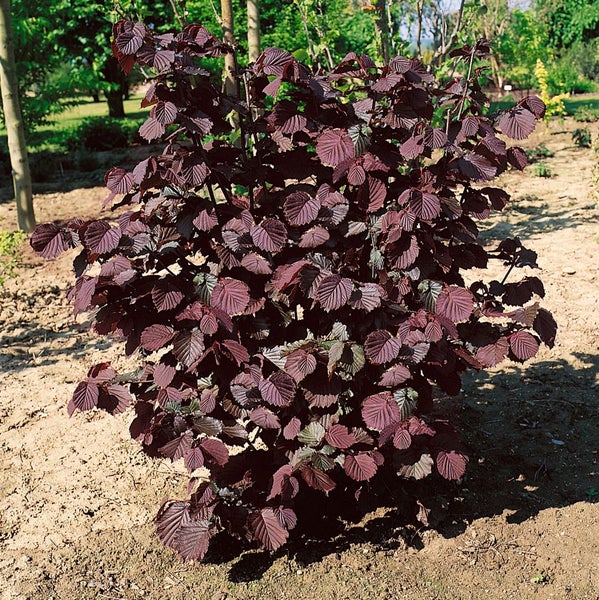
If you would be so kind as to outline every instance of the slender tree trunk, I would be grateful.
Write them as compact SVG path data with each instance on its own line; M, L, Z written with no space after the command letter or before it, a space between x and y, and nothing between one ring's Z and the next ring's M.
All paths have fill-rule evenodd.
M380 46L382 59L385 64L389 63L391 56L389 39L390 35L387 17L387 4L388 0L377 0L372 4L376 7L377 13L377 17L375 20L375 29L377 34L380 39Z
M10 8L10 0L0 0L0 86L2 94L2 102L6 126L17 210L18 226L25 231L31 231L35 226L35 218L33 206L31 178L26 146L23 120L19 100L18 84L16 74Z
M256 61L260 54L260 11L259 0L247 0L247 16L248 20L247 29L248 53L249 61L252 62Z
M221 0L221 24L223 35L223 40L229 44L234 45L234 23L232 5L231 0ZM237 96L237 84L235 75L236 69L235 56L231 53L225 54L225 60L223 78L223 91L228 95Z

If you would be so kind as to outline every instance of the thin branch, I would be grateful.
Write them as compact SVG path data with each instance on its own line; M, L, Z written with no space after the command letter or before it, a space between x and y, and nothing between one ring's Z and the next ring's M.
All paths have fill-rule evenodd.
M185 28L187 24L185 6L185 0L179 0L182 10L182 14L180 14L177 0L169 0L175 17L179 24L182 30Z

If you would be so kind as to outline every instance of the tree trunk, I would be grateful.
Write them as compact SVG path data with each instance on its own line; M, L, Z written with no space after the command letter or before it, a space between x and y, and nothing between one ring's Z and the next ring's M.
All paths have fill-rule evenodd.
M118 91L105 92L105 94L109 111L109 117L118 118L123 118L125 115L124 109L123 96L121 90L116 90Z
M223 90L227 95L237 96L236 65L234 53L227 53L224 60L223 85ZM234 24L232 6L231 0L221 0L221 23L223 35L223 41L233 46L234 44Z
M387 17L387 4L388 0L377 0L372 4L376 7L377 13L377 17L375 21L375 28L377 35L380 39L380 47L382 59L384 64L388 64L391 58L390 45L390 41L389 39L390 35Z
M123 99L123 90L127 83L127 79L120 66L117 59L111 56L107 60L104 66L103 71L104 78L107 83L111 84L111 90L105 92L107 102L109 111L109 116L115 118L123 118L125 115Z
M249 61L252 62L256 61L260 54L260 19L259 0L247 0L247 10L248 22L247 27L248 53Z
M18 227L27 232L32 230L35 226L35 218L33 204L31 178L24 132L24 125L20 107L18 86L15 65L11 18L10 0L0 0L0 86L2 94L2 102L5 120L17 210Z

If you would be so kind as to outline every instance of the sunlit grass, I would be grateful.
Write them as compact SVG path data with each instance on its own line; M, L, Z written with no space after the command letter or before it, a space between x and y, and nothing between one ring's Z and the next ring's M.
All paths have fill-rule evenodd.
M91 100L81 99L78 104L70 107L64 111L52 116L47 124L41 126L27 136L27 143L29 151L47 150L56 152L61 150L61 141L64 137L64 132L76 129L82 121L88 118L108 117L108 106L105 100L96 103ZM149 108L142 109L140 105L143 95L136 95L124 101L125 120L140 120L147 116ZM6 147L6 130L0 126L0 146Z
M593 95L571 96L564 100L564 105L567 115L571 116L578 110L585 108L592 110L599 110L599 94ZM517 102L513 101L499 101L491 103L490 111L491 113L499 110L505 110L513 106Z

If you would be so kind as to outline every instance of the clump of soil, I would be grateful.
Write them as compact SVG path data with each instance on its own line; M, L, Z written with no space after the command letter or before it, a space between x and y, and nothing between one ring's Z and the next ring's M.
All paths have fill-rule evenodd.
M593 150L575 148L570 133L578 124L569 122L540 127L526 147L544 143L554 155L546 159L552 178L535 177L533 169L506 174L499 183L511 192L514 199L504 213L492 217L483 227L485 244L515 234L537 252L546 294L543 305L552 311L560 327L554 349L545 348L527 365L506 364L491 371L469 375L459 404L464 433L471 457L467 478L454 488L447 516L434 530L417 529L405 523L395 511L380 510L331 541L291 545L272 556L255 550L236 558L234 547L222 546L207 564L185 564L156 541L152 520L163 497L186 496L187 477L180 465L148 460L128 436L128 414L114 418L96 411L67 418L66 405L75 386L93 363L111 360L119 370L127 367L117 347L88 333L84 323L75 322L65 296L72 280L70 255L47 263L26 250L18 276L0 289L0 594L1 600L116 598L231 600L236 599L458 599L541 598L589 600L599 599L599 490L598 297L599 236L597 203L592 188ZM101 187L40 194L35 199L39 221L96 216L106 192ZM3 228L12 228L16 219L12 203L0 204ZM503 276L499 265L484 278ZM595 139L599 128L593 123L591 131Z

